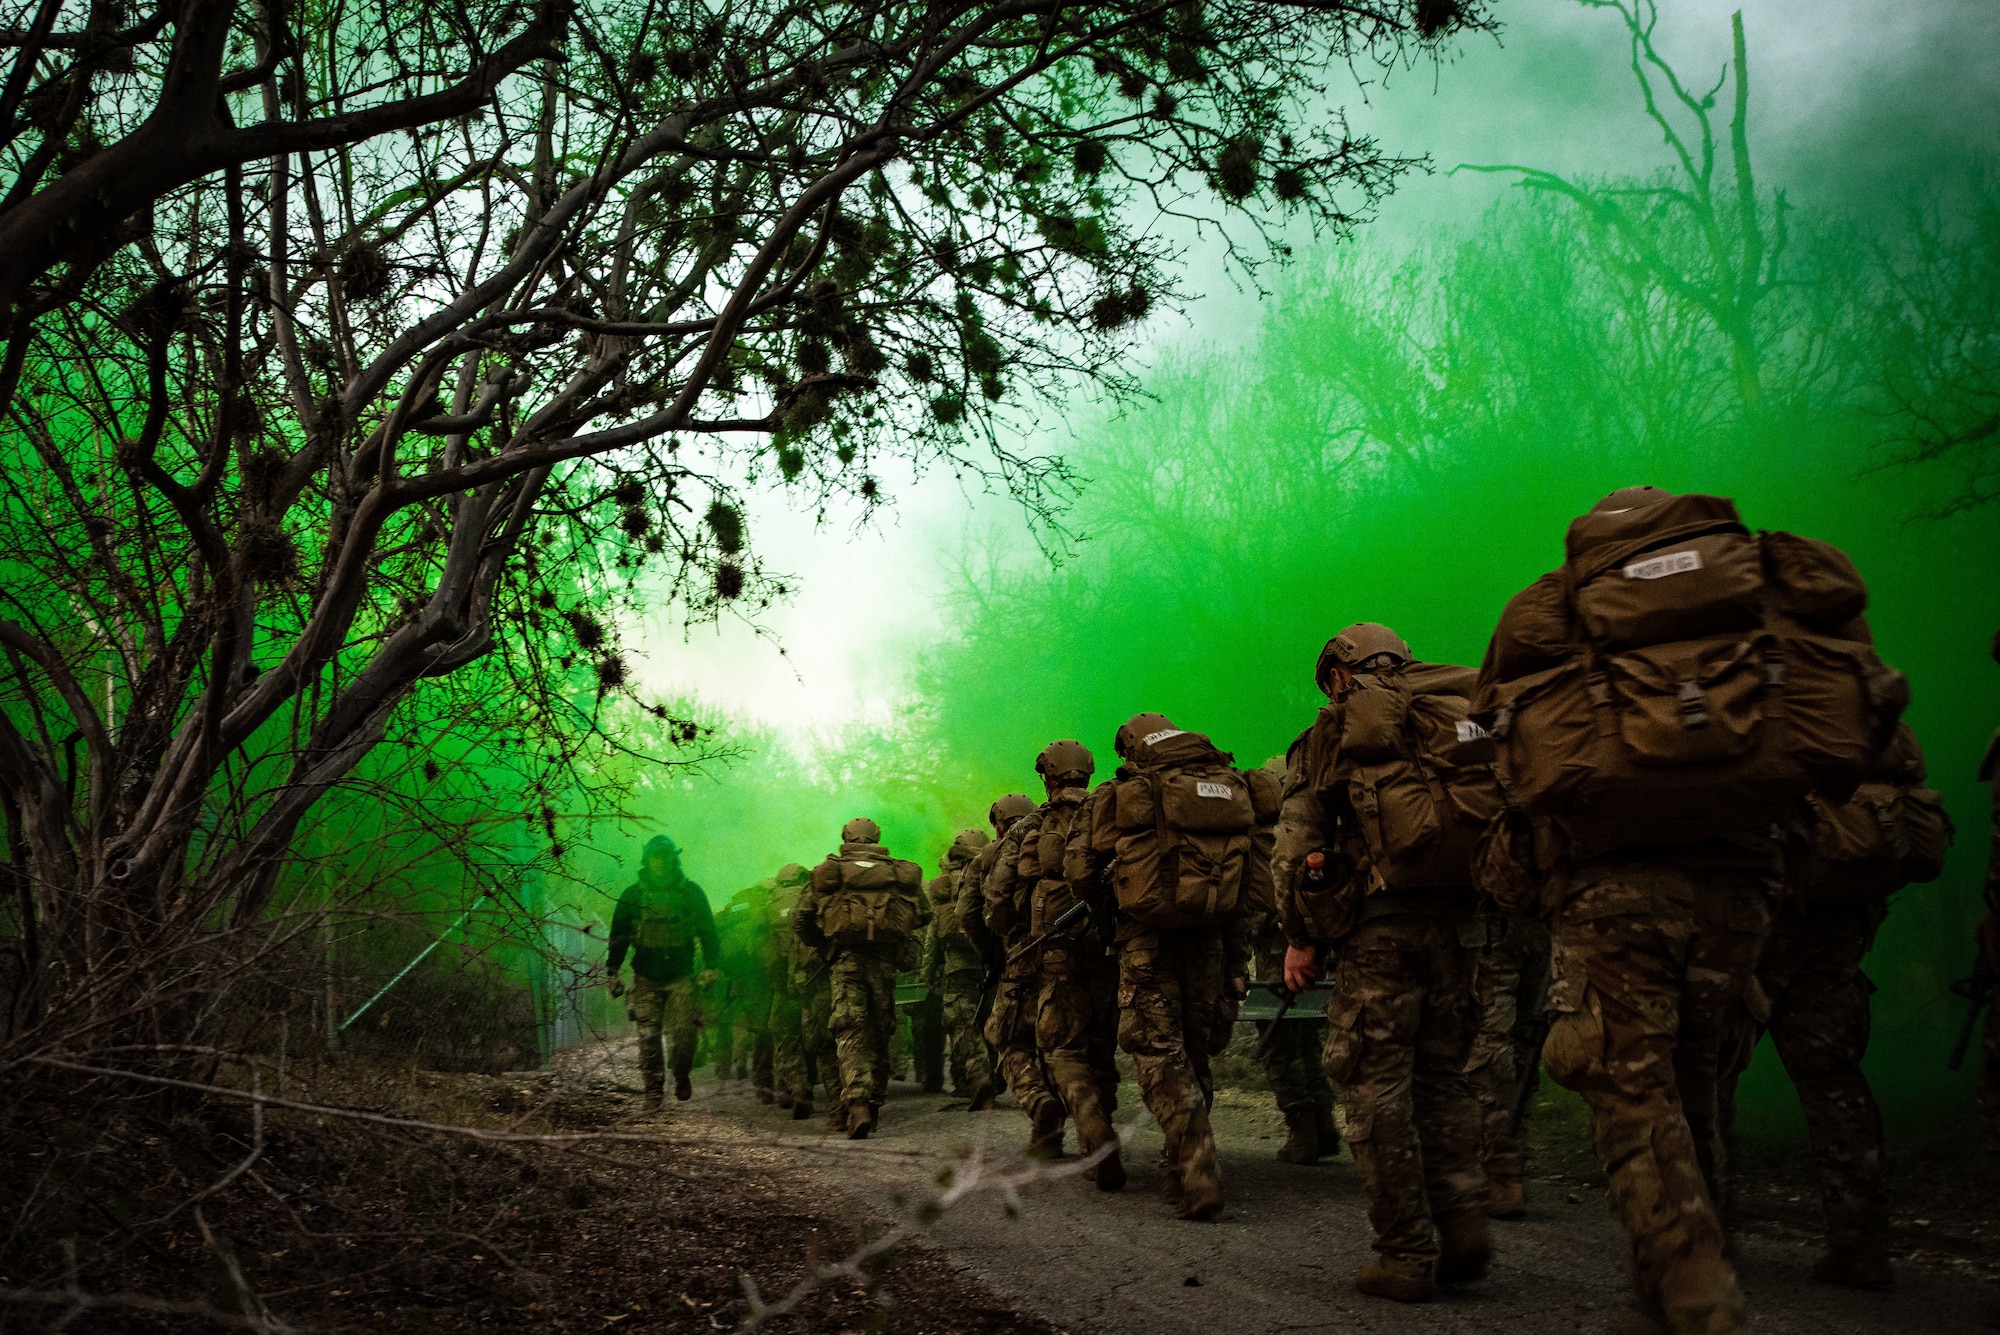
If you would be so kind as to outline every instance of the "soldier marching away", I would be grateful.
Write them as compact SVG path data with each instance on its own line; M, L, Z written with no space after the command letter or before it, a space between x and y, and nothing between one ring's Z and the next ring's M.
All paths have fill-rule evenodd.
M981 850L960 880L957 923L985 958L993 999L983 1035L996 1052L1000 1073L1017 1104L1031 1118L1030 1155L1051 1159L1061 1153L1067 1114L1035 1045L1036 1005L1039 998L1035 962L1019 952L1031 937L1024 887L1010 875L1004 886L997 872L1003 864L1012 868L1020 846L1023 823L1036 807L1024 794L1009 794L996 801L988 815L998 834L997 842Z
M829 1129L845 1131L852 1140L868 1138L877 1125L890 1077L890 1042L895 1030L895 978L899 969L916 967L919 934L929 915L923 898L921 869L914 863L889 856L874 820L858 817L843 826L839 850L812 870L807 890L794 910L791 925L801 944L818 951L826 962L830 989L829 1026L838 1056L840 1101L830 1113Z
M699 1030L698 989L712 982L720 956L712 913L704 891L683 874L678 846L662 834L645 845L639 877L618 899L610 929L607 969L612 997L628 995L618 972L630 951L633 977L626 1009L637 1030L645 1109L656 1112L663 1098L666 1071L671 1065L677 1100L692 1097L690 1078ZM694 973L695 947L699 946L705 972Z
M970 1111L981 1111L992 1106L996 1091L990 1050L977 1022L984 968L980 952L959 924L959 895L962 879L992 839L982 830L969 829L959 833L940 861L940 875L925 888L933 916L926 942L927 955L922 972L925 984L940 1001L955 1092L967 1098Z
M1473 941L1487 937L1471 884L1471 854L1483 822L1499 809L1498 787L1464 727L1472 670L1415 662L1406 643L1385 625L1358 622L1336 635L1323 649L1314 676L1328 703L1292 747L1277 851L1285 882L1279 901L1287 938L1286 985L1300 991L1318 979L1324 950L1336 949L1324 1061L1341 1094L1348 1144L1367 1191L1377 1259L1355 1276L1359 1291L1405 1303L1428 1300L1439 1285L1467 1284L1482 1277L1490 1260L1487 1184L1480 1163L1480 1115L1466 1071L1476 1028Z
M1202 734L1182 730L1162 714L1142 712L1119 727L1114 746L1123 762L1112 781L1097 789L1074 822L1066 857L1067 880L1094 905L1093 918L1115 922L1119 1047L1133 1057L1142 1097L1166 1138L1164 1194L1183 1219L1214 1220L1225 1204L1208 1109L1214 1094L1209 1059L1226 1044L1247 988L1247 919L1270 907L1270 828L1278 811L1278 786L1267 773L1244 774Z

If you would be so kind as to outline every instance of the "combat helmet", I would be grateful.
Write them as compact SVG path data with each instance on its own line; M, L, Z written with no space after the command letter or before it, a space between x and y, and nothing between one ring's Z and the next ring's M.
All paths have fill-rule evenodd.
M1591 507L1590 513L1619 513L1647 508L1673 498L1676 494L1664 489L1648 485L1639 485L1617 489L1602 498Z
M841 838L842 843L859 844L876 844L880 842L880 829L877 823L870 818L859 817L849 821L842 827Z
M991 843L991 837L983 831L975 829L966 829L959 833L948 848L943 861L948 866L961 865L973 859L979 851Z
M809 878L809 872L799 863L787 863L774 874L773 880L777 886L797 886L805 884Z
M1087 780L1095 771L1094 757L1087 747L1075 740L1063 739L1051 743L1038 755L1035 764L1036 771L1046 779L1056 779L1080 774Z
M1182 731L1170 718L1158 712L1143 712L1135 715L1119 727L1115 736L1114 744L1117 755L1130 760L1139 746L1154 744Z
M1035 802L1024 794L1010 793L995 801L989 809L989 822L997 832L1004 832L1005 827L1035 811Z
M1331 694L1333 670L1337 667L1352 671L1361 669L1379 657L1389 656L1399 663L1407 663L1413 658L1408 644L1390 628L1379 623L1362 622L1352 624L1337 634L1323 647L1315 668L1315 680L1322 692Z

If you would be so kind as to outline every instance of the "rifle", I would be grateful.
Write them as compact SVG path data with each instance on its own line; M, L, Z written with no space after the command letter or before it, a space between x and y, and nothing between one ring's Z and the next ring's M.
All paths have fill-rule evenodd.
M1993 1003L2000 981L1983 946L1977 954L1972 977L1949 984L1950 993L1969 1001L1970 1008L1947 1060L1947 1070L1954 1072L1960 1070L1969 1048L1981 1013Z
M1278 1024L1285 1020L1287 1014L1297 999L1298 994L1292 991L1281 981L1271 987L1280 1002L1271 1020L1263 1022L1265 1026L1253 1053L1253 1059L1261 1065L1278 1032Z
M1006 958L1005 963L1010 965L1039 948L1046 942L1059 935L1068 935L1072 924L1089 914L1090 906L1086 900L1078 899L1067 908L1040 933L1011 952Z
M998 962L987 962L981 978L979 1001L975 1011L972 1028L975 1034L983 1036L996 999L997 990L1004 968Z

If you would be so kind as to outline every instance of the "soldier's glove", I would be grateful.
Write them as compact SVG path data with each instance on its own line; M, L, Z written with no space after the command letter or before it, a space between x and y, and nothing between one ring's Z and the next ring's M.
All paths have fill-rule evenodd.
M1225 995L1233 1001L1240 1002L1246 999L1249 994L1249 978L1245 975L1238 975L1228 979L1225 990Z
M621 998L626 993L626 987L622 979L615 973L610 977L608 990L613 999Z
M706 988L713 987L721 975L717 969L706 969L699 974L696 981L699 987Z

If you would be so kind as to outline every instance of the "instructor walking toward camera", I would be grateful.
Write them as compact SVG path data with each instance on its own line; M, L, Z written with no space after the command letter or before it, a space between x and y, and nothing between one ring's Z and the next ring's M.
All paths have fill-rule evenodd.
M619 898L611 920L607 966L611 996L627 998L627 1012L637 1029L645 1108L655 1112L662 1104L666 1071L671 1064L677 1100L688 1100L700 1020L697 989L713 977L720 956L715 923L705 892L683 874L679 847L663 834L646 844L638 877ZM629 951L634 979L629 994L618 974ZM695 947L700 946L703 975L695 975Z

